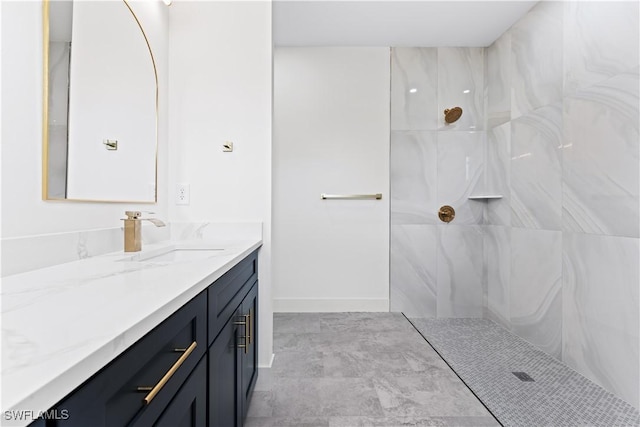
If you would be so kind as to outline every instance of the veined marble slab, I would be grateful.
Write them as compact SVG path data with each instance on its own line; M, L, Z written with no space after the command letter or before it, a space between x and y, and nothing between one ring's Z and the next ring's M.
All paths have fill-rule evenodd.
M437 271L437 317L483 317L483 285L482 281L483 263L483 239L482 226L463 226L451 223L438 226Z
M556 103L527 114L511 122L511 225L521 227L554 230L561 230L562 223L562 104Z
M116 357L262 244L260 237L255 239L220 242L197 240L193 242L175 242L146 246L142 253L156 252L182 245L225 249L207 259L186 262L124 261L133 255L117 252L2 278L0 295L2 302L2 410L22 410L45 411Z
M634 68L640 65L639 58L640 41L639 26L639 5L637 1L566 1L564 5L564 41L563 45L564 59L564 96L574 94L578 89L583 89Z
M511 120L511 65L510 61L511 57L511 34L509 30L498 38L492 45L485 49L485 79L487 131Z
M437 290L437 256L436 252L438 236L438 226L434 225L412 224L408 225L391 225L390 277L390 310L396 312L402 312L410 316L428 318L436 318Z
M511 28L512 46L511 71L512 93L511 99L512 119L519 117L541 107L562 101L563 69L562 59L563 13L563 2L549 1L543 1L534 6L526 15Z
M510 227L502 226L485 226L483 239L484 263L484 283L483 287L485 292L485 317L494 320L510 330L509 287L511 275L511 231Z
M563 361L576 370L636 407L640 407L640 369L639 365L640 317L638 301L640 296L639 282L640 239L634 238L592 235L581 233L564 233L563 242L564 283L563 290Z
M637 69L624 73L585 89L578 90L575 94L565 98L564 107L563 190L563 230L632 237L640 237L639 218L640 183L638 179L640 171L640 90L639 85L640 73Z
M512 331L557 359L561 359L562 317L562 232L554 231L511 228L511 264L509 298L509 308Z
M502 199L493 200L488 203L485 213L485 224L511 226L511 209L510 205L511 193L511 123L505 123L486 132L485 187L488 192L503 195Z
M438 60L437 48L396 47L391 50L391 130L434 130L438 128L437 113Z
M2 239L2 277L7 276L50 266L106 254L122 249L124 245L124 234L123 227L66 232ZM170 226L157 228L150 224L143 224L142 239L143 245L169 240L170 232Z
M484 117L484 48L458 47L439 47L438 52L438 120L439 130L446 131L483 130L485 122ZM455 122L447 125L444 119L444 110L453 108L457 106L463 108L463 115Z
M470 195L484 191L483 182L485 159L484 144L485 132L438 132L437 137L438 141L437 202L438 208L442 205L450 205L457 211L453 224L458 225L477 225L482 224L484 214L485 204L467 200Z
M433 131L392 131L391 136L390 169L390 182L391 200L390 204L392 224L437 224L439 220L437 214L439 208L437 196L437 133Z

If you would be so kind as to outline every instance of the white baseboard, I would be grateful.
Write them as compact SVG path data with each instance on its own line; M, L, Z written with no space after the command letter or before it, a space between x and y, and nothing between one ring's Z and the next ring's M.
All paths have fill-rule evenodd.
M273 298L273 312L369 312L389 312L389 299L320 299L316 298L310 299L301 299Z
M275 354L272 354L269 362L267 365L258 363L258 368L260 369L270 369L272 366L275 358Z

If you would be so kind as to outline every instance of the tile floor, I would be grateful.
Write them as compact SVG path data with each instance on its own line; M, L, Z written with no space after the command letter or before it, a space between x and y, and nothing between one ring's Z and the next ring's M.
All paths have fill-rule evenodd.
M562 363L521 339L496 323L486 319L412 319L414 324L498 419L505 426L531 427L552 426L564 427L569 426L640 426L640 415L636 409ZM535 382L522 382L511 373L515 371L528 373Z
M320 426L329 427L385 426L500 426L482 404L421 336L401 313L276 313L274 317L274 363L268 374L261 373L250 405L246 427Z

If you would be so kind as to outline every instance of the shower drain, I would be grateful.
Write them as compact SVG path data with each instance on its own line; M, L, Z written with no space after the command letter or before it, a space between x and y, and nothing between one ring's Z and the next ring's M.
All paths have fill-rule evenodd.
M512 372L517 378L524 382L534 382L534 379L526 373L524 372Z

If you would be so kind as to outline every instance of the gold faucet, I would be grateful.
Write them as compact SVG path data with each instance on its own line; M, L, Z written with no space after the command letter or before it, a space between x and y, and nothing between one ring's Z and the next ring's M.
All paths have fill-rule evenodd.
M167 224L160 220L155 218L141 218L143 212L139 211L125 211L126 218L124 219L124 252L137 252L141 250L141 221L145 220L149 221L158 227L163 227ZM153 212L149 212L148 213L153 214Z

